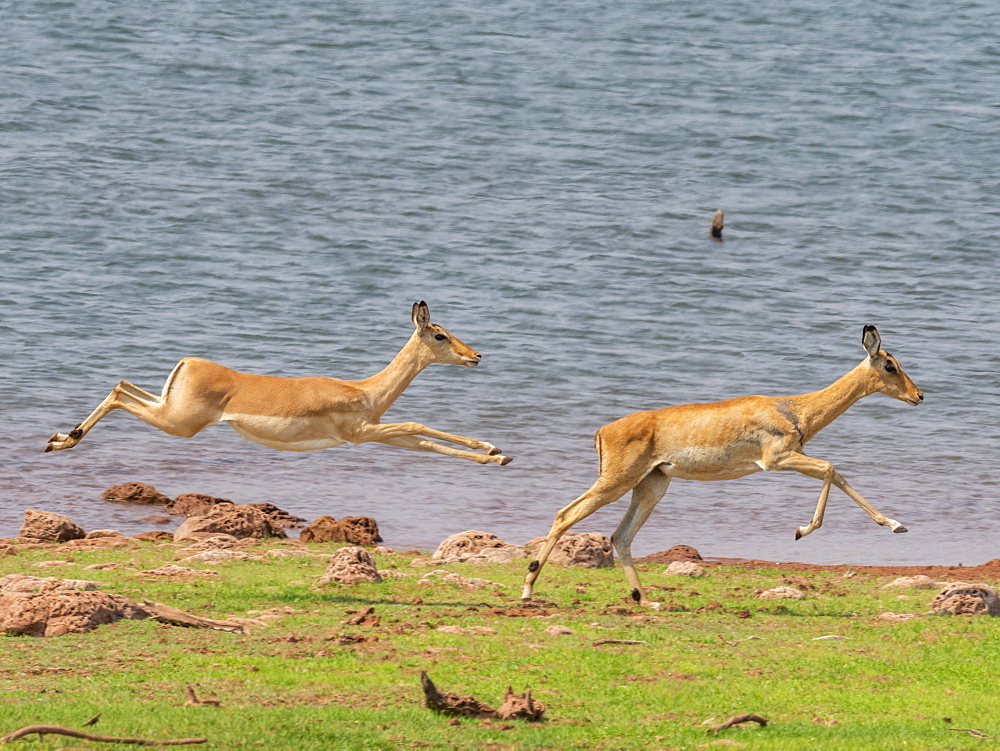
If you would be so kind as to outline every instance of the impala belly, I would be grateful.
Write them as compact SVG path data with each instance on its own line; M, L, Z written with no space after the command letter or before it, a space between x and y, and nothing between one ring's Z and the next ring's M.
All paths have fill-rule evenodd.
M279 417L255 415L225 414L221 421L227 422L244 438L271 448L292 451L307 451L335 447L348 441L338 436L327 421L319 421L305 417Z
M762 467L756 463L760 456L759 450L755 451L742 450L738 447L706 447L685 447L669 451L662 457L667 466L664 468L669 476L681 479L705 481L734 479L762 471Z

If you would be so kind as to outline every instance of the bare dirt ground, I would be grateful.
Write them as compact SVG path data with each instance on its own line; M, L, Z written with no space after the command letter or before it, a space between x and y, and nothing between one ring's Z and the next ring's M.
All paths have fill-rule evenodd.
M934 565L880 566L843 564L825 565L794 562L774 562L756 559L734 558L708 558L700 562L704 566L727 566L743 568L748 570L763 569L772 569L802 572L818 571L841 572L851 571L872 576L892 576L897 577L923 575L936 579L961 580L1000 580L1000 558L994 559L982 564L973 566L958 565L954 566ZM666 564L677 559L669 556L666 550L637 560L636 562Z

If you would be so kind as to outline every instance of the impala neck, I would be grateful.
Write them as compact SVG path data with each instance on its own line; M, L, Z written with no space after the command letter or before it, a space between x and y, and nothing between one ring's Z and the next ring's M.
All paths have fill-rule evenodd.
M369 395L376 419L380 418L385 411L396 401L419 373L433 362L419 339L416 331L396 356L381 372L359 382Z
M826 388L819 391L794 397L788 397L789 403L797 418L803 444L844 413L857 401L873 393L877 390L871 377L872 371L866 360Z

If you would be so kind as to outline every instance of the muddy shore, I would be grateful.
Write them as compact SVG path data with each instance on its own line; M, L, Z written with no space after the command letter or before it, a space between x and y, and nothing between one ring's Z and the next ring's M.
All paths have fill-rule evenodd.
M814 564L795 562L775 562L757 559L712 557L699 562L704 566L726 566L743 568L748 570L761 569L773 569L802 572L824 571L844 573L849 572L874 576L908 576L925 575L935 579L961 580L1000 579L1000 557L978 565L885 565L822 564ZM669 564L668 552L664 551L635 560L638 563Z

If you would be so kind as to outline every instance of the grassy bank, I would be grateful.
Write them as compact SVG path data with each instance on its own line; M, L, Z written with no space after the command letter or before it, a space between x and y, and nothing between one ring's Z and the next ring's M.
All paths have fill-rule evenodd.
M771 569L711 568L706 578L667 577L661 565L639 565L665 611L641 611L623 597L627 590L620 570L582 570L548 566L537 583L538 607L526 608L517 600L526 562L494 566L448 565L447 571L497 582L473 591L438 578L418 582L431 569L410 566L415 554L379 556L379 566L415 576L350 587L310 588L325 569L325 559L309 556L182 566L219 571L219 578L157 578L141 572L173 561L176 546L139 542L134 549L64 553L54 546L0 558L0 572L99 580L104 591L165 603L207 618L259 618L248 635L174 627L150 621L123 621L85 634L43 639L0 637L0 735L30 724L58 724L74 728L101 712L94 734L151 738L207 737L211 748L329 749L333 748L694 749L717 740L705 730L737 714L752 712L771 720L767 726L732 727L718 736L759 749L819 749L980 748L1000 743L955 729L972 728L1000 737L995 678L1000 671L1000 618L925 615L935 590L883 589L891 578L824 572L791 575ZM439 687L499 706L506 686L531 691L548 708L544 723L450 720L423 707L419 671L426 669ZM12 743L13 748L113 748L51 735ZM758 600L757 592L786 582L807 592L803 601ZM186 685L222 706L185 706ZM89 563L123 563L132 569L87 570ZM371 605L375 611L356 626L344 623ZM246 552L294 548L296 544L273 542ZM884 612L918 615L912 620L883 620ZM69 558L68 565L36 568L35 563ZM545 631L555 624L573 630L562 636ZM336 545L316 545L309 551L331 553ZM444 625L469 629L457 634L437 630ZM594 644L616 638L644 644Z

